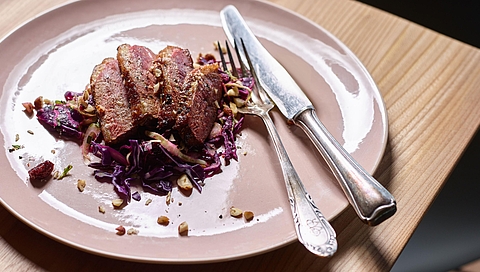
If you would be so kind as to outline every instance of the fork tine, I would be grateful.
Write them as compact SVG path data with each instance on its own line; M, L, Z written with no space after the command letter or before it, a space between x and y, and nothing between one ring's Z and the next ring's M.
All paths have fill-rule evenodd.
M242 48L249 67L250 73L253 79L256 86L256 90L257 90L261 100L263 104L272 104L271 100L269 99L268 95L260 84L259 82L260 82L258 78L250 58L247 50L246 49L246 48L242 38L241 40Z
M241 59L241 54L240 56L237 44L237 40L235 38L234 42L234 46L235 50L238 60L238 61L240 64L240 66L242 73L243 76L246 76L247 72L246 74L246 68L242 60Z
M227 53L231 67L232 72L231 70L233 76L237 78L239 77L237 69L235 65L235 62L232 56L232 54L229 46L227 41L225 41L227 52Z
M251 74L253 78L255 83L259 83L258 78L255 71L247 50L246 49L245 45L243 41L243 39L241 39L242 48L246 58L249 68Z
M221 60L223 69L225 72L229 70L228 69L223 53L221 46L219 41L217 41L218 50L220 55Z

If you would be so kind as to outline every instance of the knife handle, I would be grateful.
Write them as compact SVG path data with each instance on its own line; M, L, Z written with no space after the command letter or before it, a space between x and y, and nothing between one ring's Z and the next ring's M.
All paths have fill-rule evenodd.
M317 117L314 110L309 108L303 111L296 116L293 121L297 126L301 127L322 155L335 176L339 182L348 200L362 221L371 226L377 225L389 218L396 212L396 201L389 191L387 190L353 159L353 158L335 139Z

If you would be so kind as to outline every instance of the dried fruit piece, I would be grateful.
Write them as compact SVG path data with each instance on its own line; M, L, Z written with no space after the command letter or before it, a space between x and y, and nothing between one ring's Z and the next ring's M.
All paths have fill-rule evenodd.
M166 216L159 216L157 219L157 223L161 225L167 226L169 223L169 218Z
M25 109L24 111L28 116L29 114L29 116L33 114L33 111L34 107L32 103L28 102L26 102L22 103L22 104Z
M86 186L86 181L82 179L78 179L77 182L77 187L80 192L83 192Z
M39 180L48 178L51 175L54 168L54 164L50 161L46 160L28 171L29 176L30 180Z
M231 207L230 210L230 215L234 217L241 217L243 213L244 212L240 209L233 207Z
M178 232L179 234L184 236L188 234L188 223L185 221L181 223L180 224L178 227Z
M112 200L112 205L116 208L118 208L123 204L124 200L122 199L116 199Z
M122 226L117 227L115 230L117 230L117 233L116 234L121 236L125 234L126 233L126 229Z
M245 211L243 214L244 218L248 221L251 221L254 217L254 213L251 211Z
M189 191L193 189L193 186L190 180L186 174L182 174L177 180L177 185L182 189L186 191Z

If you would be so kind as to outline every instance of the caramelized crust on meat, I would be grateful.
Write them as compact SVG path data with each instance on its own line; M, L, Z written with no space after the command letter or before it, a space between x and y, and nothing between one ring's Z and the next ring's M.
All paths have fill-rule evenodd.
M161 92L160 96L161 106L158 115L158 122L159 128L171 127L175 125L175 121L177 117L179 105L180 96L182 92L182 86L186 76L193 68L193 61L188 50L173 46L168 46L158 53L157 58L154 62L153 72L157 78Z
M208 136L216 119L219 102L223 94L222 78L218 73L218 64L212 64L199 67L192 70L186 77L182 89L182 93L179 97L179 102L178 115L176 119L176 123L173 128L179 132L186 145L191 146L197 145L203 143Z
M117 60L113 58L105 58L102 63L95 66L92 74L90 80L91 89L95 103L98 117L101 125L101 129L104 139L107 144L115 144L121 142L131 135L135 129L126 94L126 90L123 81Z
M143 125L155 122L158 116L158 109L160 106L160 100L158 96L158 87L156 78L151 71L155 55L151 50L143 46L123 44L117 48L117 58L127 92L127 96L135 125Z
M90 81L91 88L101 126L102 133L107 145L118 144L126 140L144 126L152 126L158 123L158 129L173 129L181 138L186 146L192 147L203 143L209 135L217 116L218 106L223 94L223 85L219 70L218 64L205 65L194 69L192 59L188 50L173 46L168 46L155 57L149 49L142 46L123 44L117 48L117 59L107 58L94 68Z

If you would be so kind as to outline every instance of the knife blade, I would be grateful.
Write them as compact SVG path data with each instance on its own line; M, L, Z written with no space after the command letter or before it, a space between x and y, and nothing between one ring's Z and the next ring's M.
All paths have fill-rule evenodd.
M236 41L243 40L255 70L260 83L283 115L304 131L322 155L338 181L348 200L361 220L368 225L375 226L389 218L396 212L396 202L391 193L369 174L335 139L317 117L314 106L285 68L274 58L255 36L239 12L232 4L222 9L220 13L223 27L227 37L232 45ZM242 50L241 55L244 60L245 56Z

